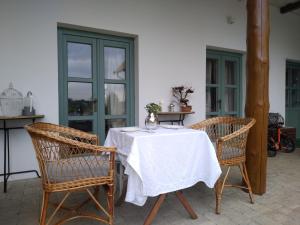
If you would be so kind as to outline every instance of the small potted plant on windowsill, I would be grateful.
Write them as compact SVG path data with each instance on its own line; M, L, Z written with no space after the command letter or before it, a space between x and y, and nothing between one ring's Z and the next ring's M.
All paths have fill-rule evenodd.
M176 99L180 105L180 108L182 112L191 112L192 108L192 106L188 104L189 100L188 98L193 92L194 94L194 90L190 87L180 86L176 86L178 87L173 87L172 90L173 95Z

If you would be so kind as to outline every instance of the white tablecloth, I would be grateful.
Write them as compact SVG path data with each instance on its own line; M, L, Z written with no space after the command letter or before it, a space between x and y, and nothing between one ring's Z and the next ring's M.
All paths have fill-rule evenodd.
M213 145L205 132L189 129L171 129L159 128L153 133L149 133L140 131L134 132L122 132L120 128L111 128L105 141L105 146L116 146L122 163L125 167L125 172L128 176L128 180L127 191L125 201L133 203L140 206L144 205L148 196L154 196L190 187L202 180L208 187L213 188L215 183L220 175L221 171Z

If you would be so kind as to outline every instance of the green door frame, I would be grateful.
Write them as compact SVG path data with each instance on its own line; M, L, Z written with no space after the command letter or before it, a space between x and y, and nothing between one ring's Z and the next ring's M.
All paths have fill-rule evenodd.
M132 38L119 37L110 35L106 35L89 32L73 30L62 28L58 28L58 63L59 85L59 123L68 126L68 120L93 120L93 133L99 134L101 143L103 143L105 139L105 123L107 119L126 119L126 126L133 126L135 122L134 86L134 63L133 59L134 47L134 43ZM93 89L93 97L98 99L97 109L92 116L68 116L68 98L67 100L68 92L68 82L85 82L92 83ZM92 78L78 78L68 77L67 58L67 42L71 42L89 44L92 46ZM115 47L124 48L126 53L126 76L125 80L109 80L104 78L104 47ZM123 115L114 116L110 115L105 115L104 85L107 83L118 84L124 84L126 92L125 94L126 100L126 113Z
M221 106L216 112L212 112L206 113L207 117L211 116L232 115L241 116L241 105L242 97L241 99L242 93L242 81L242 54L222 51L214 50L207 50L206 57L206 59L213 59L217 60L218 64L218 72L217 77L218 75L219 84L207 84L206 82L206 88L208 88L213 87L218 88L218 97L221 101ZM225 112L224 95L226 87L227 88L235 88L236 90L236 99L237 111L227 112ZM225 84L225 61L228 60L236 62L236 66L235 71L237 81L237 85L231 85Z

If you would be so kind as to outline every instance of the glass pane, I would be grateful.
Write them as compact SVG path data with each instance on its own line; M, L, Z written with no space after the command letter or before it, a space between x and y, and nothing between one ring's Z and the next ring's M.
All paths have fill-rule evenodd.
M91 120L77 120L79 121L72 120L74 121L69 121L69 127L70 127L80 130L87 132L92 132L93 130L93 121Z
M126 125L126 119L109 119L105 121L105 134L107 134L109 129L115 127L125 127Z
M105 84L105 111L106 115L121 115L125 114L126 109L125 104L125 85L123 84Z
M216 115L206 115L207 120L209 118L213 118L218 116Z
M68 82L68 111L70 116L75 116L92 115L93 113L92 89L92 83Z
M225 112L228 112L237 111L236 98L236 89L234 88L226 88L225 91L224 102L225 100L224 104L224 108Z
M124 80L125 78L126 67L125 56L125 49L120 48L106 47L104 49L104 62L105 78L108 79Z
M228 113L230 114L226 114L226 116L234 117L238 117L237 113L230 113L232 114Z
M290 92L287 88L286 91L286 95L285 104L287 108L289 105L289 94Z
M218 111L218 88L212 87L208 87L206 90L206 111L207 113L211 112L215 112Z
M91 45L87 44L75 43L69 42L67 43L68 71L68 76L70 77L91 78L92 76L92 65L91 61L92 57L91 52Z
M230 85L236 85L236 77L235 70L236 62L232 61L230 61L226 60L225 63L225 84Z
M206 68L206 83L209 84L217 84L219 83L218 78L218 61L215 59L207 59Z
M291 106L294 107L300 107L300 90L292 90L291 99Z
M288 68L286 70L286 86L288 87L292 86L291 83L292 78L291 80L292 69Z
M296 69L293 69L292 72L292 86L298 88L300 88L300 70Z

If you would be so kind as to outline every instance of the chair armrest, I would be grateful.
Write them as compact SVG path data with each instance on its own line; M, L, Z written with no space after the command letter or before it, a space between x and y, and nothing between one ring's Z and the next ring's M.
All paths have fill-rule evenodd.
M49 123L42 122L38 122L31 125L26 125L25 128L29 131L35 133L40 133L44 135L48 136L48 134L52 135L55 133L61 136L63 136L67 138L85 142L93 144L98 144L99 140L97 135L89 133L62 125L58 125Z
M249 125L251 126L245 126L238 130L232 133L222 137L218 138L216 143L217 151L217 156L219 160L223 160L223 153L224 147L226 148L233 149L231 148L239 149L242 151L244 151L246 146L247 138L248 133L253 124Z
M83 142L89 143L94 145L98 145L99 144L99 140L97 135L93 134L78 130L70 128L68 128L68 132L66 133L61 133L63 134L67 134L65 135L73 137L76 141L76 138L78 141ZM79 137L79 140L78 139ZM86 142L87 141L89 142Z
M110 152L115 153L116 151L116 147L108 147L96 145L79 141L77 140L68 139L61 137L56 137L54 141L58 141L63 143L69 145L70 147L79 148L96 152Z

